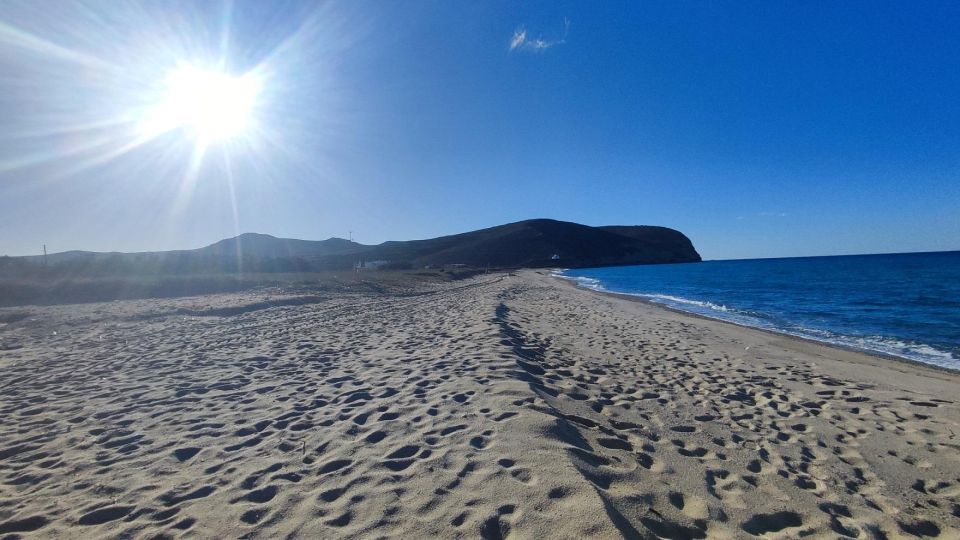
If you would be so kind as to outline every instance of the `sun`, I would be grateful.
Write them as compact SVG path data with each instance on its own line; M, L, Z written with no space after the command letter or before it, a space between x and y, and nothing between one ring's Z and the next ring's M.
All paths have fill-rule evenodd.
M156 136L166 132L179 129L192 136L198 144L205 146L220 141L225 141L248 133L253 122L253 116L262 85L260 78L251 73L238 76L220 71L202 69L190 64L182 64L167 73L159 99L146 114L141 124L142 130L149 136Z

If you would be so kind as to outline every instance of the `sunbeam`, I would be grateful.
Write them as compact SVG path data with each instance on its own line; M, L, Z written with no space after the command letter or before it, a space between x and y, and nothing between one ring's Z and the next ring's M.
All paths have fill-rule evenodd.
M185 129L201 147L220 141L243 135L250 126L255 105L262 86L262 80L253 72L237 76L214 70L205 70L189 64L182 64L167 74L162 98L147 113L141 121L140 129L145 135L153 137L174 129Z
M9 145L0 163L0 174L43 168L43 178L62 179L109 163L135 151L161 155L178 163L189 184L204 168L205 156L214 145L235 158L264 161L275 147L296 145L296 141L278 140L274 116L288 114L294 109L285 104L278 106L273 98L303 83L289 80L292 59L317 42L318 11L306 12L297 24L250 42L234 36L233 2L222 2L215 18L198 16L209 8L191 5L177 12L133 3L119 3L109 19L102 18L96 6L71 5L75 20L85 21L55 33L56 23L37 24L32 7L10 8L7 19L0 22L0 44L18 53L11 66L31 76L0 75L0 79L15 81L23 96L41 105L30 113L3 121L1 138ZM18 155L8 150L21 143L29 150ZM276 78L286 78L286 87L277 89ZM302 50L290 46L298 42Z

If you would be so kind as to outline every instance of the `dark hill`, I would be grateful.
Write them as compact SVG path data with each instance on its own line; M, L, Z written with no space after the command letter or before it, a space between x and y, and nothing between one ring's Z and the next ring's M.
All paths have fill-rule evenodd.
M242 272L295 272L348 269L359 262L385 261L395 268L460 264L478 267L505 268L532 267L576 267L691 262L699 261L700 257L687 237L673 229L650 226L617 226L595 227L547 219L534 219L453 235L415 241L390 241L377 245L364 245L340 238L315 241L279 238L263 234L247 233L197 249L157 252L127 253L64 252L48 256L49 272L86 275L135 274L208 274ZM42 261L42 256L0 258L0 273L15 274L27 271Z
M401 242L388 242L371 248L364 256L387 261L407 261L416 265L466 264L471 266L522 267L564 266L571 267L686 262L700 261L699 255L685 236L674 230L661 227L621 227L601 228L547 219L534 219L435 239ZM559 255L559 260L553 260L552 255Z
M314 241L278 238L270 235L253 233L246 233L235 237L222 240L194 251L201 254L220 256L235 256L239 254L247 254L258 257L319 257L361 251L369 247L348 240L336 237L321 241Z
M695 257L695 261L700 261L700 257L689 238L677 230L658 226L600 226L599 229L631 238L644 244L648 253L655 254L659 259L672 260L679 262L689 262L691 257Z

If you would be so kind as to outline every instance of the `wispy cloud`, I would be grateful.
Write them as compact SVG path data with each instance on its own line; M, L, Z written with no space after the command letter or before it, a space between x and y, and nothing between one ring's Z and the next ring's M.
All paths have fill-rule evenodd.
M761 217L787 217L789 214L785 212L778 212L764 211L757 214Z
M541 37L534 38L530 37L526 28L521 26L515 30L510 40L509 47L509 51L524 50L532 52L541 52L556 45L565 44L570 24L569 19L564 19L564 26L562 34L557 39L545 39Z
M514 50L522 46L526 42L527 36L527 32L523 27L516 29L510 42L510 50Z

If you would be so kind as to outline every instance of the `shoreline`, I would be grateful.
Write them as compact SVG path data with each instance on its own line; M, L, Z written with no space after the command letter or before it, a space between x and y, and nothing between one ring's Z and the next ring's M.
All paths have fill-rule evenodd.
M879 351L863 349L852 346L830 342L766 328L757 327L718 317L714 317L680 309L650 300L638 295L593 289L579 286L572 279L552 274L545 274L576 289L619 298L666 310L670 312L699 319L732 325L738 328L761 332L770 335L790 339L809 344L821 346L842 351L855 353L881 360L898 362L907 365L960 376L960 368L952 368Z

